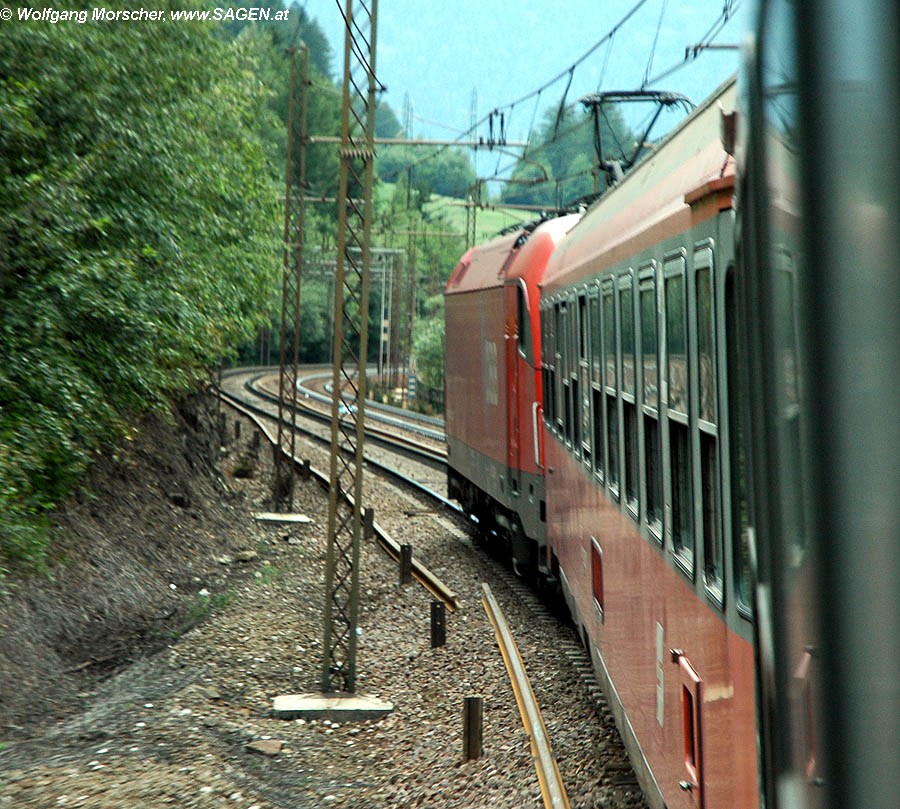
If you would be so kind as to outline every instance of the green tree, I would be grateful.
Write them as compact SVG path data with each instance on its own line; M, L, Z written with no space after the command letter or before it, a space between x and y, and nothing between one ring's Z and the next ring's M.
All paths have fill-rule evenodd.
M260 132L272 124L255 52L243 42L222 42L211 25L182 22L151 25L8 25L0 33L0 354L0 562L35 557L44 535L41 515L72 488L96 448L123 435L134 416L193 384L209 366L253 333L276 278L273 245L278 243L277 168L267 159Z

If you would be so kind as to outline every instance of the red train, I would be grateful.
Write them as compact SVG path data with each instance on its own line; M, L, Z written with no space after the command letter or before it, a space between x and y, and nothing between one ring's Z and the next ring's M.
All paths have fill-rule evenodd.
M543 468L544 434L540 413L542 394L538 286L555 246L579 217L572 215L517 229L486 244L468 250L455 269L446 286L447 353L445 366L448 457L448 496L457 499L474 519L483 538L504 544L517 569L531 568L540 561L538 549L546 547L546 506Z
M732 305L734 164L719 140L722 108L735 109L735 84L730 81L580 219L569 217L544 223L517 249L526 234L516 233L468 252L447 285L447 428L450 451L450 490L478 520L511 546L517 561L529 561L558 582L605 686L648 799L656 806L754 806L757 792L752 629L746 593L736 590L726 572L747 562L731 516L733 501L727 450L729 421L726 309ZM543 437L532 418L543 412Z
M739 83L727 82L584 214L507 236L468 252L447 284L447 418L451 491L475 517L485 538L509 546L517 562L558 585L590 653L650 805L672 809L859 807L896 806L900 792L900 471L900 293L895 257L900 253L900 24L870 0L851 10L835 0L762 0ZM540 233L551 255L528 248Z

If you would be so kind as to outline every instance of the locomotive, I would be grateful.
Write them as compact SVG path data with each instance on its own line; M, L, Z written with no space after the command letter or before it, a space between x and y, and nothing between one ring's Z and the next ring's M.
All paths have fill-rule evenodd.
M530 570L560 589L611 706L646 797L654 808L895 806L900 792L900 486L899 277L894 260L900 246L900 103L900 15L887 20L869 0L851 10L836 2L760 2L758 29L746 38L741 76L725 83L584 213L519 231L467 252L447 285L447 423L450 489L477 521L481 534L508 548L519 570ZM550 254L524 267L525 247L542 232Z

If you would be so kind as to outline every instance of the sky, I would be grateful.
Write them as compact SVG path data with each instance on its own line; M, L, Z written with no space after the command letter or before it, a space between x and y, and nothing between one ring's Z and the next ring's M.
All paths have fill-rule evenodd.
M414 137L455 139L472 126L473 97L478 121L495 109L504 109L507 141L526 141L533 125L539 125L547 109L558 108L564 96L568 104L599 90L638 90L648 76L648 88L680 92L697 105L738 69L738 50L709 50L657 82L651 80L684 61L685 49L700 43L722 14L727 0L646 0L622 25L618 25L641 0L379 0L375 74L387 90L380 98L391 105L403 125L406 96L412 105ZM344 54L344 22L336 0L299 0L324 31L332 48L335 78L340 79ZM739 45L752 22L753 0L728 0L729 20L713 41L720 45ZM475 167L479 177L508 173L516 159L482 149L477 152ZM647 104L631 104L625 117L637 132L654 110ZM650 137L656 139L677 124L685 112L675 111L661 115ZM568 69L614 28L616 33L576 67L567 92ZM560 74L566 75L539 93L511 107L506 106L534 92ZM489 138L487 121L477 129L477 136Z
M566 88L569 67L623 19L640 0L420 0L379 0L375 74L388 89L382 97L395 111L402 124L406 94L412 103L414 136L428 138L455 138L470 127L474 92L478 119L535 91L562 72L567 75L537 95L505 110L508 140L526 140L532 123L539 124L545 108L559 106ZM568 103L595 91L639 89L648 74L651 79L683 61L685 49L699 43L722 13L727 0L644 0L643 5L598 49L575 69L566 97ZM693 61L647 87L683 93L697 105L738 68L738 51L706 51ZM335 77L339 79L343 64L344 23L336 0L301 0L308 14L319 22L333 49ZM739 44L751 23L752 0L729 0L731 19L714 40L716 44ZM479 175L494 171L500 157L481 154L477 168ZM651 112L647 105L633 105L631 124L637 124ZM678 122L675 116L661 121L650 137L656 137ZM486 122L478 129L478 136L489 137Z

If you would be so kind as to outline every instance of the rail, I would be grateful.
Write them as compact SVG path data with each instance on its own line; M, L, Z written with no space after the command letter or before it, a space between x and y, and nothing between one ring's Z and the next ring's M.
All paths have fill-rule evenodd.
M499 646L508 671L524 727L530 738L531 748L545 806L549 809L569 809L569 802L559 769L555 760L541 713L511 632L500 608L488 584L483 583L483 604L497 636Z
M412 563L412 575L434 596L444 602L451 611L458 610L459 600L457 594L422 563L413 558ZM273 446L277 446L277 439L260 417L259 413L220 389L219 394L222 401L252 420ZM373 534L385 551L397 561L400 557L400 543L396 542L378 523L373 521ZM309 473L327 491L331 482L326 474L310 466ZM295 457L290 460L299 471L305 468L303 462ZM343 494L348 503L353 504L352 496L348 493ZM424 491L432 496L439 496L422 487ZM276 419L272 415L264 414L267 419ZM438 498L445 502L446 498Z

